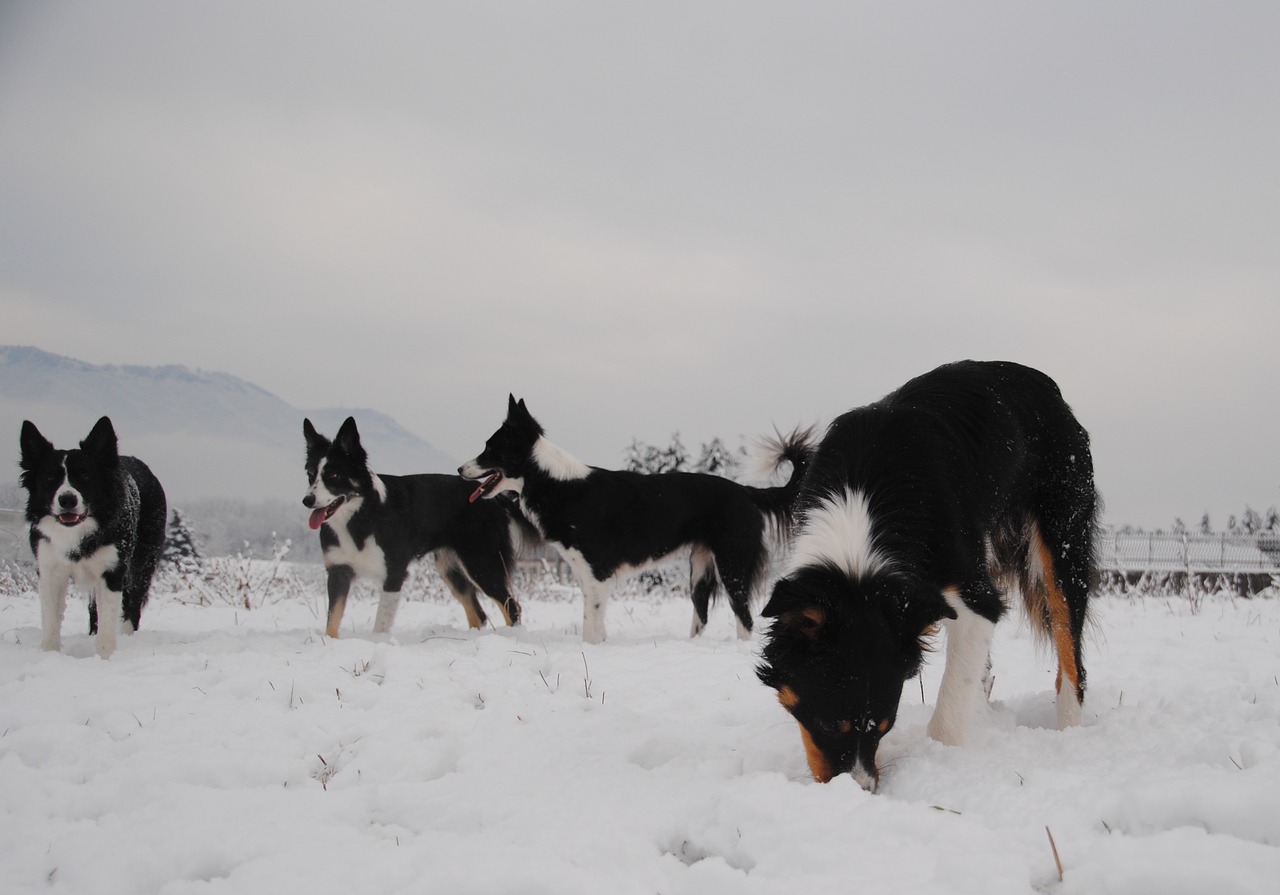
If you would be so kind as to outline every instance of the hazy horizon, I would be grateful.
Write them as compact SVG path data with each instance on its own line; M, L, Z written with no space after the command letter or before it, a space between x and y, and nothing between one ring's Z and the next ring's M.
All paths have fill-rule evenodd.
M1108 520L1154 526L1280 504L1274 362L1280 323L1280 121L1274 114L1280 6L1151 2L1054 5L659 3L623 8L588 4L169 4L145 0L78 6L18 0L0 7L0 305L7 341L103 364L179 365L234 374L297 406L375 407L451 457L472 457L503 418L508 391L523 397L555 443L591 465L617 466L632 438L663 445L677 430L687 446L829 420L944 362L965 358L1019 360L1052 375L1090 434Z

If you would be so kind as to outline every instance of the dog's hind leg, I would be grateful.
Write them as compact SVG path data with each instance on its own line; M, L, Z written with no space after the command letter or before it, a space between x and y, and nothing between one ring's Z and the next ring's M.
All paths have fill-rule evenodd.
M462 570L478 589L497 603L507 625L511 626L520 625L522 612L520 604L512 592L510 571L515 565L514 551L504 547L468 549L465 555L459 554ZM481 611L480 616L483 623L484 615Z
M751 597L756 586L762 575L762 569L757 565L751 565L743 562L744 558L736 554L722 551L714 560L714 567L726 592L737 623L737 632L739 639L745 640L750 639L753 628L753 621L751 609ZM758 558L749 562L759 563Z
M462 567L457 555L451 551L441 550L436 553L436 564L438 571L455 598L462 605L470 628L476 629L483 627L487 621L487 616L478 600L478 589Z
M141 613L148 597L149 583L141 587L134 581L125 586L123 593L123 619L126 623L123 629L126 634L133 634L139 630Z
M713 554L705 547L694 547L691 554L691 598L693 605L693 615L690 636L695 637L702 633L708 621L709 605L719 586Z
M327 615L326 634L331 638L338 638L347 599L354 576L354 571L350 566L342 565L327 567L328 611Z
M1045 625L1058 658L1058 670L1055 682L1058 725L1062 729L1080 723L1085 689L1085 673L1082 660L1082 634L1086 616L1092 548L1088 533L1080 532L1072 539L1075 543L1063 543L1052 535L1046 535L1038 525L1032 525L1028 562L1032 588L1038 589L1043 603L1040 624Z

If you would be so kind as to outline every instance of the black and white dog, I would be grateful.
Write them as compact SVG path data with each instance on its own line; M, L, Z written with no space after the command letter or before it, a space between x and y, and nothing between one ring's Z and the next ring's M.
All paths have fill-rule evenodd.
M378 582L383 590L375 618L374 633L386 634L392 627L410 562L433 552L441 576L465 610L470 628L479 628L488 620L476 594L480 590L499 604L507 625L519 624L521 609L511 590L511 577L520 543L536 536L529 524L506 506L497 504L476 508L469 505L470 486L454 476L441 474L377 475L371 470L354 419L348 417L332 441L318 433L308 419L303 421L309 489L302 503L313 510L308 521L312 530L319 530L327 574L329 603L326 632L337 639L350 587L357 575Z
M945 744L962 745L971 715L985 700L993 627L1006 610L1004 592L1018 589L1036 634L1052 643L1058 656L1057 713L1060 728L1079 722L1086 685L1080 645L1094 573L1094 538L1098 510L1089 439L1049 376L1015 363L966 361L945 366L912 380L882 400L836 418L820 444L801 491L794 554L762 614L775 618L766 637L759 675L798 722L811 771L820 782L847 771L867 790L877 786L876 748L895 721L904 682L919 671L925 639L940 621L946 629L946 664L928 735Z
M57 450L29 420L23 423L20 436L21 483L28 493L26 517L30 525L30 544L37 561L42 618L42 648L59 650L68 586L72 580L89 594L89 634L96 634L96 653L105 659L114 652L122 618L128 633L138 629L154 571L164 547L167 509L163 488L147 466L136 458L119 455L117 437L109 418L103 415L77 449Z
M471 499L512 491L518 494L522 512L546 540L558 545L585 594L583 638L597 644L606 638L605 609L615 581L685 548L691 548L691 583L694 608L692 635L698 635L706 624L708 605L723 582L738 623L739 636L748 637L752 628L751 600L767 572L769 527L786 532L797 487L811 453L810 432L796 432L772 445L774 469L788 460L794 468L786 486L754 489L714 475L682 472L651 474L590 468L550 442L523 403L510 396L506 421L486 443L484 452L458 469L463 478L481 482Z

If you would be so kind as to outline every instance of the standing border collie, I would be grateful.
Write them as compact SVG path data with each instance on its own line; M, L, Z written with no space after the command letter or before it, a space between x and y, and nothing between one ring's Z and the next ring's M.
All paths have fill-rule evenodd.
M585 594L583 638L591 644L606 640L605 609L616 580L686 548L691 548L691 593L694 609L691 636L699 635L706 623L708 606L722 582L730 598L740 637L749 637L752 627L751 598L761 585L767 569L767 534L770 523L782 532L789 527L791 507L812 449L809 432L797 432L773 445L773 467L789 460L794 468L786 486L753 489L714 475L684 472L648 474L591 468L551 443L523 403L509 396L508 416L480 455L458 469L463 478L481 482L471 499L512 491L519 495L521 510L545 539L558 545Z
M1081 638L1094 571L1094 541L1098 504L1088 437L1049 376L1015 363L963 361L924 374L877 402L837 417L820 444L800 496L795 551L763 614L774 619L766 638L759 675L798 722L812 773L819 782L849 771L862 786L873 791L878 781L876 746L894 724L904 682L919 672L925 639L940 621L946 628L946 665L928 735L944 744L963 744L970 715L985 700L993 626L1005 612L1004 591L1018 588L1036 634L1052 642L1058 658L1057 709L1059 727L1078 723L1085 691Z
M457 600L463 605L470 628L480 628L488 620L476 594L480 590L499 604L507 625L518 625L522 609L511 591L511 576L521 538L534 535L529 525L503 505L469 506L470 487L450 474L378 475L371 470L353 417L346 418L333 441L317 433L309 419L303 419L309 489L302 503L313 510L308 521L311 529L319 531L326 570L329 602L326 634L337 639L350 587L357 575L377 581L383 590L375 618L374 633L385 634L391 630L410 562L434 551L437 569Z
M96 654L107 659L115 650L122 617L128 634L138 629L154 572L164 546L167 511L165 492L148 467L136 458L119 455L117 437L109 417L101 417L77 449L57 450L30 421L23 421L20 436L21 485L29 492L26 514L30 527L30 546L37 560L42 618L42 649L59 651L68 587L72 580L88 593L89 633L96 636Z

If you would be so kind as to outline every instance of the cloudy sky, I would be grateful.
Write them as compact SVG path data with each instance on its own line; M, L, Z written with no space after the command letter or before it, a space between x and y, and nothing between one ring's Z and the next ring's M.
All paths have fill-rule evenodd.
M472 456L503 417L507 392L524 396L555 442L589 463L613 467L632 438L665 443L676 430L688 445L831 418L940 363L964 357L1017 359L1052 374L1089 430L1109 520L1159 525L1280 503L1280 104L1280 7L1271 2L649 3L7 2L0 10L0 343L28 344L95 363L180 364L243 376L298 406L376 407L459 460Z

